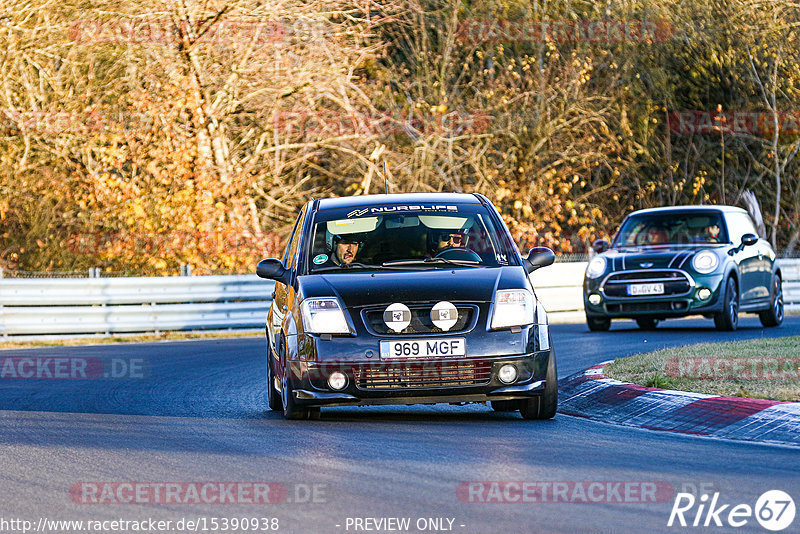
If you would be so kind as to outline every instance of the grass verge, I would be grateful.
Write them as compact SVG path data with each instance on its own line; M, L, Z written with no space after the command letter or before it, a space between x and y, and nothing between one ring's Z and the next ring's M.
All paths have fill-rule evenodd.
M619 359L605 367L604 374L615 379L644 386L720 395L800 402L800 336L790 337L701 344L665 349L645 354Z
M170 332L135 334L81 337L15 340L11 339L0 342L0 349L14 349L57 346L68 346L121 343L134 343L181 340L244 337L263 336L263 331L226 331L214 331Z

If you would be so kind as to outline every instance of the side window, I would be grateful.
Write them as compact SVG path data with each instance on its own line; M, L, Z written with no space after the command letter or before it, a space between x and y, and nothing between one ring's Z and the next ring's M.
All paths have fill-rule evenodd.
M286 248L282 261L283 265L289 268L293 268L294 261L296 256L297 248L299 243L303 225L302 223L305 213L305 207L301 211L296 222L291 236Z
M749 215L741 213L729 213L727 216L727 220L731 241L735 244L740 244L743 235L748 233L757 234L755 227Z

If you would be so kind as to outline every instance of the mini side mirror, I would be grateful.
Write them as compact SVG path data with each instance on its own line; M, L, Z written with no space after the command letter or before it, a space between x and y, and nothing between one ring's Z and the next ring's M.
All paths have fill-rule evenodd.
M279 259L269 258L260 261L257 265L256 273L259 277L277 281L288 284L290 271L284 267Z
M551 249L544 247L536 247L531 249L524 262L524 266L527 272L530 273L535 270L553 264L555 259L554 253Z
M749 246L754 245L759 242L758 241L759 239L757 235L751 233L747 233L742 236L742 241L741 241L743 246Z
M610 245L608 241L604 239L599 239L593 242L592 247L595 252L599 254L604 252L608 249Z

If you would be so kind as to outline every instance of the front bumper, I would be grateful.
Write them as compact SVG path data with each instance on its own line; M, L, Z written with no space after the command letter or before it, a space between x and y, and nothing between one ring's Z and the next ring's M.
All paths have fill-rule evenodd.
M412 360L396 361L367 361L326 364L300 361L289 362L289 375L296 404L307 406L340 406L456 403L522 399L540 395L544 392L547 365L551 356L550 349L523 355L504 357ZM501 382L497 376L498 369L506 364L512 364L517 368L518 378L512 385ZM328 385L327 380L333 372L341 372L348 378L344 389L336 391Z
M725 303L721 295L724 291L723 274L694 276L691 289L688 293L677 296L611 297L605 294L599 281L586 281L584 285L583 299L585 312L588 317L618 318L654 317L663 318L713 314L722 311ZM699 298L698 293L703 287L711 290L711 296L705 300ZM598 304L592 304L588 298L593 294L601 295L602 301Z

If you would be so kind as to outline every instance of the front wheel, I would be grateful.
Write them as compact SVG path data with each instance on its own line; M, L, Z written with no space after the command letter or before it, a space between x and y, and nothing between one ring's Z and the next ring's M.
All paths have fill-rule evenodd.
M519 409L521 414L524 419L533 419L537 420L550 419L556 415L558 400L557 368L556 363L555 352L551 349L545 380L545 389L543 395L520 401Z
M768 327L775 327L782 324L784 316L784 300L782 288L782 281L779 275L773 275L772 280L772 297L770 309L759 313L759 318L763 326Z
M610 327L611 321L609 318L601 317L593 317L587 315L586 318L588 327L592 331L608 331Z
M729 277L727 281L723 301L723 310L713 316L716 328L723 331L733 331L737 329L738 323L739 298L737 284L733 277Z
M281 396L283 412L285 419L290 420L319 419L320 408L316 408L302 407L297 405L294 397L294 393L288 377L284 377L281 382Z

